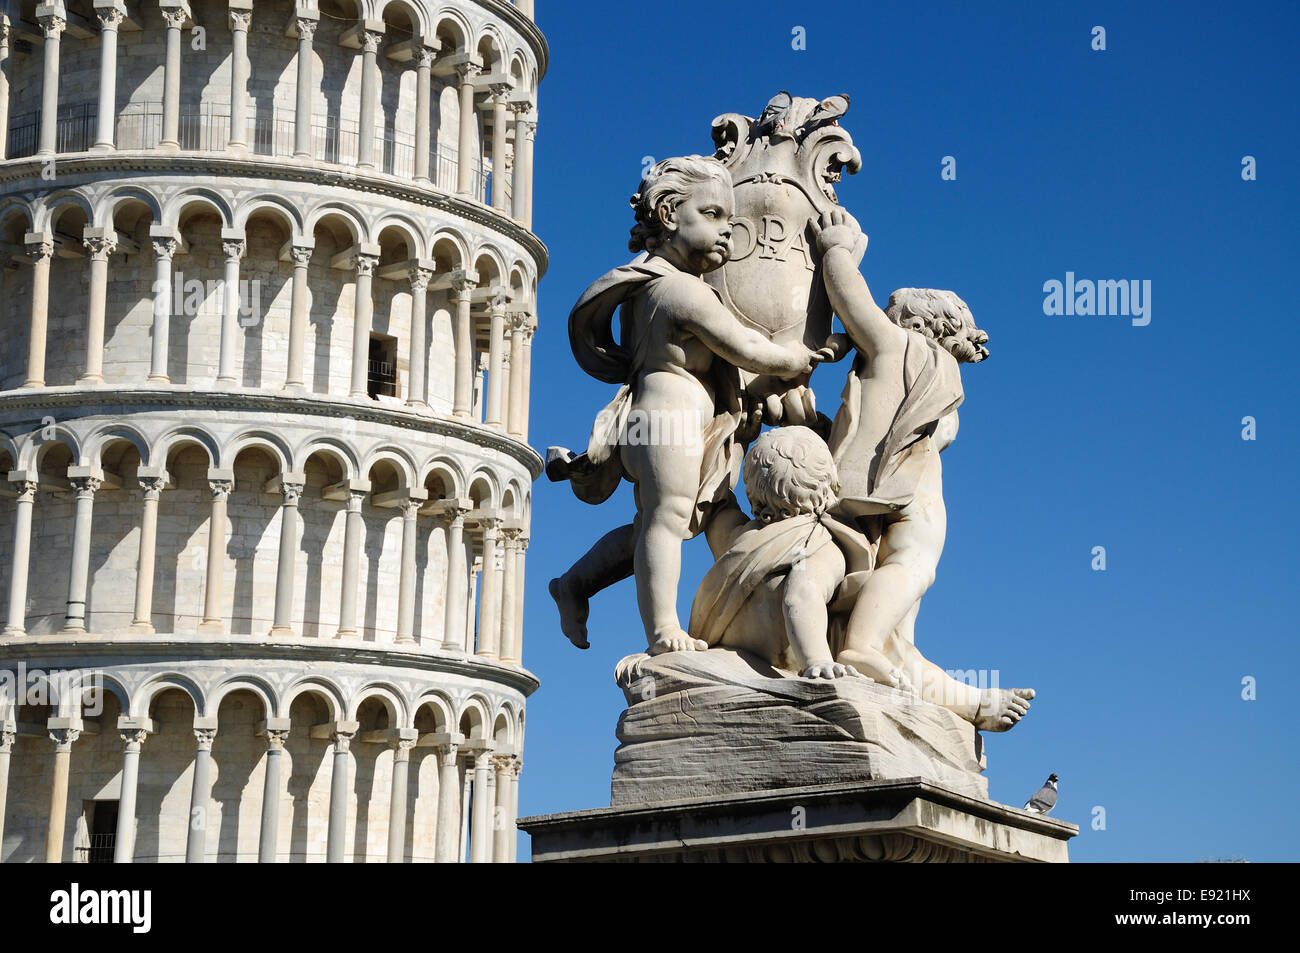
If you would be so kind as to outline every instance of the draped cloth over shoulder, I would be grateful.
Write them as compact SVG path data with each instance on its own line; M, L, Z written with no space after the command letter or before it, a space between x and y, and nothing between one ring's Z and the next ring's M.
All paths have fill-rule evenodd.
M704 577L693 601L688 632L712 646L720 643L734 620L756 588L772 575L788 572L796 561L811 557L827 545L838 545L845 557L849 577L869 575L874 563L874 545L862 534L829 514L803 514L767 524L754 520L745 526Z
M640 379L646 363L650 322L668 319L652 313L641 328L633 328L626 307L620 319L620 341L614 341L613 314L657 280L684 274L665 259L641 253L629 263L605 273L583 292L570 314L568 326L571 349L582 370L599 380L622 385L611 402L598 414L585 452L570 468L570 483L577 498L594 505L607 499L626 475L616 449L624 442L630 409L640 390ZM738 371L720 358L713 361L709 379L715 396L714 415L700 433L703 453L699 488L689 529L690 535L698 534L713 506L729 497L738 480L744 449L735 436L743 416L740 398L741 386Z
M894 512L910 502L930 456L938 452L931 438L940 419L955 410L964 399L958 362L944 349L918 332L908 332L903 364L904 396L880 445L870 446L867 435L878 428L865 427L865 414L889 411L869 406L861 376L867 358L859 353L842 392L841 406L834 419L829 443L841 480L840 508L855 515Z

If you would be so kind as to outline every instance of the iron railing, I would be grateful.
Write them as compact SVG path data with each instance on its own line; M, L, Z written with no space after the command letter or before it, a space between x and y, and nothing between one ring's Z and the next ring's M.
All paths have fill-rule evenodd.
M90 835L90 844L75 847L75 861L79 863L100 864L112 864L114 855L116 835L112 833Z

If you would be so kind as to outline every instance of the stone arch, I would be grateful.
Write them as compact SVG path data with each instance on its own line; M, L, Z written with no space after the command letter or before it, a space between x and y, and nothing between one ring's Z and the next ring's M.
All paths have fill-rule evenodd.
M305 676L292 683L285 691L280 703L279 717L289 717L294 702L306 694L320 699L328 712L328 720L332 722L342 720L347 706L342 689L332 681L319 676Z
M455 715L455 705L445 693L438 691L431 691L421 696L412 707L412 723L417 729L421 728L422 715L426 709L430 712L433 723L431 727L434 732L451 732L457 730L458 724Z
M375 225L372 232L374 242L383 248L385 244L385 233L392 231L400 235L407 248L408 258L417 259L426 257L422 228L410 217L404 213L392 212L384 215Z
M195 208L214 213L220 218L223 227L231 227L233 220L232 210L225 197L215 190L203 187L193 187L182 190L164 203L161 225L179 229L186 216Z
M124 441L134 446L139 455L142 465L148 465L151 461L151 447L148 439L137 427L125 422L113 422L99 426L86 437L84 443L84 455L89 465L101 465L103 451L111 442L119 440Z
M407 705L402 692L390 683L377 681L368 683L356 692L347 707L347 718L354 721L364 702L376 699L382 703L388 714L390 728L407 727L409 723Z
M475 48L483 60L483 67L486 72L491 73L504 72L508 54L508 49L495 25L490 23L485 25L479 34Z
M485 467L475 470L468 480L466 494L474 501L476 508L487 509L496 508L500 503L502 496L499 480L491 470Z
M365 457L360 472L366 478L377 464L387 463L395 469L398 475L400 487L409 488L416 486L415 476L417 469L408 452L404 449L388 445L373 448Z
M190 424L172 429L156 440L154 451L161 465L165 466L168 459L175 451L183 447L192 445L200 447L208 454L209 466L216 466L221 455L219 440L205 429Z
M15 196L9 196L0 200L0 226L7 230L11 227L10 219L15 216L21 216L24 223L23 232L35 231L33 207L26 201ZM21 235L17 238L21 242Z
M463 471L459 464L453 458L445 456L436 456L422 467L423 476L420 484L427 486L431 479L436 480L443 488L445 492L444 498L463 497L465 490L465 479ZM430 499L434 498L431 490Z
M422 4L409 3L404 0L375 0L372 17L388 21L389 17L385 15L391 12L405 15L412 25L412 35L416 37L422 37L427 35L428 25L426 15Z
M288 471L292 454L285 440L277 434L258 429L245 430L227 441L221 449L219 460L220 466L233 466L234 462L243 451L250 449L260 449L268 453L278 462L281 472Z
M492 738L498 752L502 751L512 746L513 742L512 730L513 726L511 721L506 712L498 710L492 723Z
M466 263L470 260L467 241L457 230L444 228L436 232L429 240L430 257L434 258L440 270L454 270L466 267Z
M362 217L355 209L337 201L327 201L312 208L306 218L305 236L311 237L319 227L325 227L337 238L339 234L338 226L342 225L343 229L351 238L351 244L357 244L363 241L367 231ZM339 242L346 248L347 243Z
M234 226L239 229L244 229L251 217L260 213L264 213L281 220L287 227L291 241L297 241L306 234L301 210L285 197L273 194L259 193L240 202L234 213Z
M275 712L279 709L277 696L270 684L257 676L249 675L241 675L232 677L219 683L212 691L203 714L216 716L225 697L240 691L246 691L257 697L263 705L263 719L275 717Z
M161 223L163 216L163 205L158 196L148 189L134 185L127 184L115 187L103 196L96 202L93 223L100 227L109 227L113 225L118 208L124 203L135 202L147 208L153 223Z
M152 675L137 688L129 715L136 717L147 717L155 698L167 691L176 690L188 695L197 714L205 709L205 693L199 684L189 677L178 672L165 672Z
M344 479L352 479L357 477L360 471L359 458L354 447L350 446L342 439L326 435L314 435L298 447L291 456L293 470L302 470L313 455L320 454L331 456L342 470Z
M503 256L495 246L488 244L482 244L474 251L474 269L478 272L480 286L489 286L493 284L500 284L507 272Z
M483 695L476 693L465 700L460 710L457 722L458 729L466 738L489 739L490 735L489 731L492 721L490 716L491 706Z
M66 448L71 458L70 463L75 464L84 458L80 439L69 427L58 423L49 425L53 431L47 440L44 433L45 427L37 428L37 432L30 436L20 455L20 469L39 469L48 452L58 445Z
M460 11L450 7L441 7L429 20L434 24L434 33L443 44L442 52L445 56L448 52L463 53L468 52L472 30L469 23Z
M73 189L62 189L49 194L36 201L34 212L35 226L32 231L45 232L54 232L57 222L70 207L81 210L87 224L94 220L94 209L90 201L81 191Z

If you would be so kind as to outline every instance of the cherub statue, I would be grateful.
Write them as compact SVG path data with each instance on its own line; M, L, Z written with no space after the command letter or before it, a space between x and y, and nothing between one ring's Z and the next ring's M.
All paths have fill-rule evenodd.
M743 443L736 435L744 420L737 369L787 379L810 373L815 363L829 356L797 342L780 346L739 322L701 276L720 267L729 257L734 197L727 167L712 158L689 156L662 160L648 171L631 203L637 216L628 247L639 254L633 261L604 275L584 292L568 319L571 345L581 367L602 381L623 384L614 399L599 415L585 454L576 456L558 447L548 452L548 477L569 480L576 494L586 502L601 503L624 477L635 484L636 520L605 535L572 568L549 584L566 636L579 648L587 648L586 621L590 596L634 572L638 603L651 653L705 648L705 643L683 631L675 609L683 541L705 531L715 510L735 507L733 492L739 473ZM654 437L655 420L688 421L686 439L665 438L666 426ZM612 317L620 305L620 343L613 340ZM633 422L652 425L638 437L629 432Z
M933 582L947 529L939 454L956 437L957 408L964 398L959 365L987 358L987 335L976 327L966 305L954 293L903 289L891 296L887 313L877 306L858 268L867 243L856 222L840 209L814 223L827 293L857 353L828 442L843 479L837 512L853 519L878 542L874 570L846 582L857 589L836 659L885 684L917 688L923 698L950 709L985 730L1007 730L1025 714L1035 693L1030 689L978 688L956 681L915 650L913 627L921 598Z
M692 606L690 632L711 646L749 651L765 659L776 668L797 671L804 677L832 679L857 674L853 666L833 660L828 639L828 607L851 564L856 571L869 571L872 553L868 539L827 512L838 496L840 484L836 465L826 444L811 428L790 425L763 433L754 443L744 462L744 484L755 517L747 521L737 509L716 516L716 534L727 546L702 581Z

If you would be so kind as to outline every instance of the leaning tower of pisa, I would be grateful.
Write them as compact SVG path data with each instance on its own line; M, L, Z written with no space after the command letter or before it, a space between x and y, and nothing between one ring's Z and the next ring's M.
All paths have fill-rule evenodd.
M528 0L25 0L3 3L0 49L0 622L0 861L500 862L513 860L526 699L538 682L522 665L522 599L532 483L542 463L527 443L530 351L546 249L531 231L532 146L547 48Z

